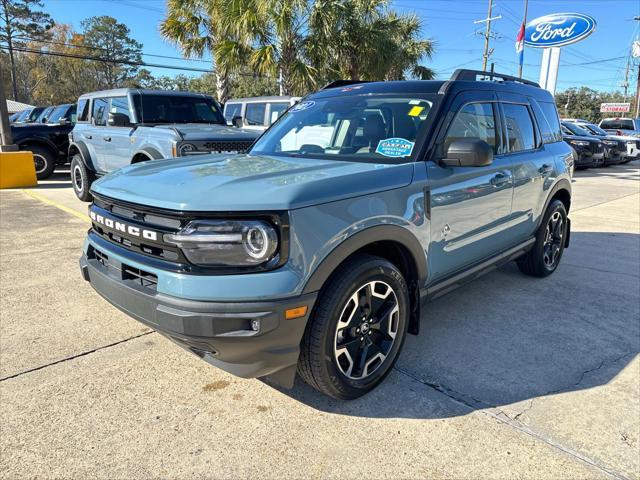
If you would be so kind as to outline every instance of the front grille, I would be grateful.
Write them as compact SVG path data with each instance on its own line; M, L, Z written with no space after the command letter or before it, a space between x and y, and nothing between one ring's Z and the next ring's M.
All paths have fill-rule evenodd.
M220 141L209 141L193 142L199 151L207 151L216 153L233 152L244 153L250 148L253 143L253 140L222 140Z
M122 264L122 280L133 280L137 284L143 287L155 289L158 283L158 279L156 275L130 266L128 265Z
M88 251L88 258L97 260L107 272L111 272L112 276L115 273L121 280L130 282L136 285L155 292L157 289L158 280L157 275L131 266L124 263L116 262L110 263L108 255L95 247L91 246Z
M164 233L175 233L185 225L186 221L179 218L161 215L154 212L148 212L141 208L118 204L103 197L94 196L94 203L91 208L92 215L96 214L127 226L134 226L140 231L147 230L154 233L154 238L133 235L123 229L109 228L92 217L92 231L108 242L115 244L128 250L158 259L181 264L187 263L179 248L174 245L164 243L163 238Z
M598 154L596 153L600 153L604 152L604 146L602 143L598 142L599 143L593 142L591 144L590 142L591 150L592 152Z
M636 147L640 149L640 140L637 140L636 143Z

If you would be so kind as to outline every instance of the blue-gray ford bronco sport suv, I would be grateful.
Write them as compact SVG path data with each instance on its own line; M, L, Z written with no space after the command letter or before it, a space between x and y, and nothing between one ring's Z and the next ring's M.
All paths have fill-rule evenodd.
M397 359L407 333L417 334L424 303L512 259L525 274L543 278L556 270L569 239L573 154L563 139L553 96L533 83L500 74L462 70L447 81L335 82L291 107L245 154L217 154L177 160L159 160L126 167L103 177L92 186L91 224L80 265L84 277L110 303L217 367L242 377L269 377L279 384L291 386L296 373L321 392L339 399L354 399L375 387L387 375Z
M203 94L175 91L128 89L116 89L85 94L78 99L77 122L70 135L68 156L71 160L71 181L77 197L83 201L91 201L90 187L96 178L121 167L143 161L220 152L238 153L248 149L260 132L227 126L221 109L212 97Z

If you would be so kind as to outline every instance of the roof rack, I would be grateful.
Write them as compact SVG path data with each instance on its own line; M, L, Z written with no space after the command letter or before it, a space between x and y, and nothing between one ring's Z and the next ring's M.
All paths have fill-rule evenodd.
M351 85L365 83L369 83L369 81L361 80L338 80L331 82L322 87L321 90L343 87Z
M539 84L535 82L521 78L494 72L490 72L477 70L461 69L457 69L452 75L450 79L452 81L458 80L477 81L478 76L494 78L498 78L505 82L513 82L520 83L540 88Z

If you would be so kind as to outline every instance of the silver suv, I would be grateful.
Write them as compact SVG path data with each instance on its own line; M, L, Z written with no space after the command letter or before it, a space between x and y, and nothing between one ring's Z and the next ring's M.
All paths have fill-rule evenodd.
M211 153L240 153L248 149L260 132L227 126L220 107L212 97L202 94L167 91L131 89L116 89L85 94L79 98L77 123L70 135L69 156L71 160L71 180L77 197L84 201L91 201L90 187L93 181L98 177L121 167L143 161Z

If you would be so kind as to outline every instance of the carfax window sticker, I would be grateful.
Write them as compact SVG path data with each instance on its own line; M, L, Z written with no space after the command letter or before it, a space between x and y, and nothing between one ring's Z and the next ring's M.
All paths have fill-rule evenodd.
M288 111L293 113L305 110L314 106L315 105L315 101L304 101L306 102L301 102L293 106L293 107Z
M381 140L379 142L375 152L388 157L398 158L399 157L404 157L410 155L415 143L402 138L390 138Z

